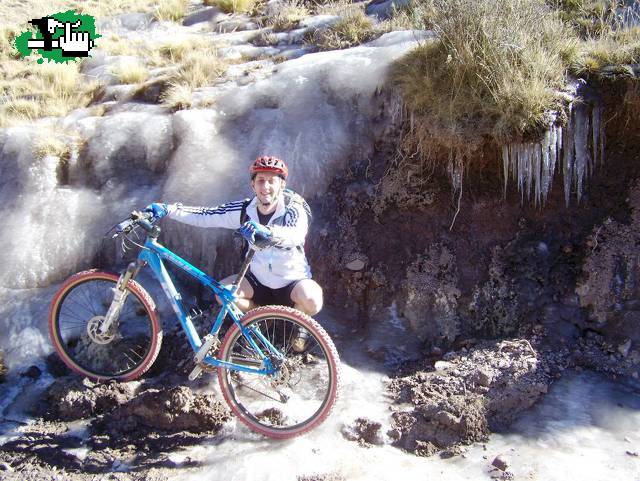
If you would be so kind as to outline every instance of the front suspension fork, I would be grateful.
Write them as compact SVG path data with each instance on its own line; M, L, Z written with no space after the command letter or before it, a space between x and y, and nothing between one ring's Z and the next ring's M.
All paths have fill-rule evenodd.
M113 299L105 316L105 319L99 329L101 334L106 334L110 329L112 325L118 318L126 299L130 292L127 288L129 281L135 277L144 264L140 261L130 263L125 271L121 275L113 289L114 295Z

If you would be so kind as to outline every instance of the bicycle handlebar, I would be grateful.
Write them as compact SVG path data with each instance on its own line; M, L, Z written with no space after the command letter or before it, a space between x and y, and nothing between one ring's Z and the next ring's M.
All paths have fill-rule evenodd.
M151 233L154 229L153 225L156 220L151 212L147 212L133 211L128 219L124 220L115 226L115 232L112 237L114 238L122 234L127 234L138 226L142 227L146 231Z

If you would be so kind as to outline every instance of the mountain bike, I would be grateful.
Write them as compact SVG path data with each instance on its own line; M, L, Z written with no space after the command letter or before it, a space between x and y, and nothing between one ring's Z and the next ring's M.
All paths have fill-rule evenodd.
M195 366L188 377L192 381L205 371L217 370L220 388L224 398L237 417L252 430L272 438L285 439L302 434L318 426L329 414L337 398L340 380L340 361L335 346L326 331L311 317L295 309L283 306L265 306L256 308L244 314L235 304L238 286L245 275L255 251L266 247L267 240L258 238L252 243L233 285L226 287L159 243L160 229L151 213L133 212L129 218L113 227L114 236L140 247L137 258L121 274L92 270L77 273L65 281L52 300L49 311L49 332L56 351L70 369L93 380L134 380L148 370L158 355L163 335L154 300L135 279L141 269L148 266L160 285L177 316L193 350ZM221 308L208 334L201 339L163 262L168 261L200 282L220 300ZM292 341L305 333L306 342L302 351L292 349ZM218 335L227 315L233 323L220 342ZM131 237L144 231L144 243L138 243Z

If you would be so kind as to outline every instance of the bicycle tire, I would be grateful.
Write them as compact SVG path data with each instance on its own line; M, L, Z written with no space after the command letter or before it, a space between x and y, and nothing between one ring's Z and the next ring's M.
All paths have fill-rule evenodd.
M127 287L130 292L126 299L119 317L116 330L98 342L90 335L90 323L106 314L113 297L113 289L119 278L118 274L89 269L71 276L56 293L50 305L48 320L50 337L57 353L70 369L95 381L117 380L126 381L136 379L149 369L155 360L160 350L162 339L162 330L158 320L155 303L143 287L134 280L130 280Z
M340 362L338 353L330 337L318 323L307 315L295 309L283 306L263 306L252 310L245 314L241 320L243 326L258 329L275 346L285 354L286 359L276 374L271 376L247 373L218 367L219 384L225 400L239 419L252 430L271 438L288 439L305 433L321 424L331 412L338 397L340 382ZM257 365L261 363L238 326L234 325L227 333L220 348L218 357L222 361ZM304 352L296 354L290 346L293 334L301 326L310 334ZM276 399L280 394L286 395L288 400ZM256 342L260 347L265 345L261 342Z

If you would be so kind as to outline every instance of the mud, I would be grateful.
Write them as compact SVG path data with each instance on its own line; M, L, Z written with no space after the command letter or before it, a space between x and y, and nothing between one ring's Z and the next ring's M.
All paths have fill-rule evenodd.
M352 425L345 425L342 430L342 434L346 439L357 442L364 447L369 447L373 445L381 445L385 442L381 423L365 418L357 418Z
M136 381L118 383L98 384L76 376L58 378L47 391L42 401L38 405L34 413L48 420L70 421L87 418L107 413L117 406L127 403L137 395L141 388L141 381Z
M128 471L111 479L167 479L166 470L177 467L169 455L187 447L213 441L231 416L227 406L210 394L200 394L185 386L186 374L181 377L173 370L155 377L147 376L143 380L127 382L94 383L74 375L59 377L43 393L31 410L32 415L38 416L36 422L22 428L20 437L4 444L0 453L0 461L5 463L7 479L47 479L49 473L58 473L66 479L84 479L84 475ZM162 351L168 357L177 362L182 350L175 350L177 340L168 335L167 349ZM198 466L187 459L179 464L182 470Z
M423 457L439 453L444 456L458 454L463 445L487 440L489 433L504 429L522 412L538 401L547 391L550 384L568 364L569 351L543 351L524 339L483 342L471 348L448 352L442 360L422 362L406 365L403 369L410 374L397 376L389 386L397 404L392 417L394 425L390 435L398 446Z

